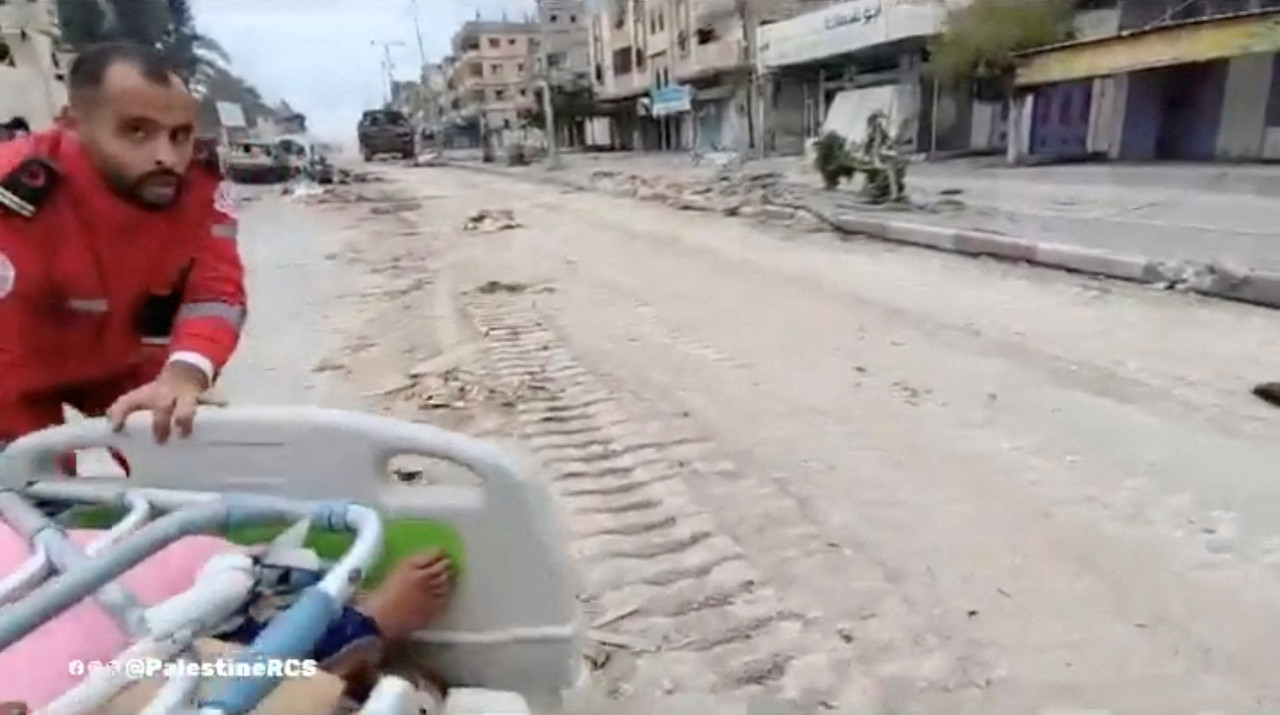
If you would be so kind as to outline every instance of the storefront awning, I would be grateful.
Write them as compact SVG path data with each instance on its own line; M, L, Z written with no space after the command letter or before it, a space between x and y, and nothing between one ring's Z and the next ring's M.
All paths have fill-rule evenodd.
M1168 66L1222 59L1246 54L1276 52L1280 49L1280 10L1253 12L1163 26L1112 37L1053 46L1024 54L1016 79L1017 86L1030 86L1125 73Z

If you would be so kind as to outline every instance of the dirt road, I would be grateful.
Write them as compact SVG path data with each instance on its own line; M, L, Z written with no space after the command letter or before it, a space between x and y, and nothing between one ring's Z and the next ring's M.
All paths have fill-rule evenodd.
M1280 705L1280 587L1280 448L1274 438L1280 414L1248 396L1252 382L1280 377L1280 317L1264 310L1034 269L873 243L841 243L823 234L789 234L748 222L442 169L391 169L387 175L416 198L350 234L337 262L345 297L333 305L330 323L348 329L348 346L321 361L320 369L346 375L354 403L509 440L537 457L569 516L589 614L631 647L615 650L598 677L613 698L643 697L658 693L776 694L813 708L852 712L1036 713L1062 708L1168 715ZM466 215L481 207L511 209L524 227L492 233L460 231ZM444 375L406 383L411 366L434 356ZM339 214L354 222L366 208Z

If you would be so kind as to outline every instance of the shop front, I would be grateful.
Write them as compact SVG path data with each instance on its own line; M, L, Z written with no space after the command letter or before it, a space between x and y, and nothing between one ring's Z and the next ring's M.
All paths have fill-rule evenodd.
M649 104L653 127L655 148L661 150L681 150L690 148L688 125L688 120L693 111L693 89L680 83L651 90L649 98Z

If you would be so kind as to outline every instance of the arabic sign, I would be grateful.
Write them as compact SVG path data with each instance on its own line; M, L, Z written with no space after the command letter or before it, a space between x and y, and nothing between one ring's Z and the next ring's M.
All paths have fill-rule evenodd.
M805 63L911 37L927 37L940 31L946 11L946 1L922 2L918 0L851 0L827 8L761 27L759 31L759 62L762 68L768 68Z
M881 0L876 0L873 4L869 3L864 5L860 3L852 8L847 10L841 8L823 18L823 30L830 31L849 25L870 24L879 18L883 11Z
M652 116L660 117L692 111L692 89L686 85L672 85L658 89L651 90L651 102Z
M247 122L242 107L238 104L233 102L219 101L216 104L216 108L219 119L222 126L228 128L247 128Z

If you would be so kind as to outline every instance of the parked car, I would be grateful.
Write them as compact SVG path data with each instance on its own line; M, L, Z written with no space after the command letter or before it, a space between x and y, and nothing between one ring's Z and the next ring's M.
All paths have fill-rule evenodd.
M232 181L238 183L278 183L286 181L290 178L290 167L287 159L272 142L252 141L235 141L226 147L224 162L227 177Z
M395 110L370 110L363 113L360 119L357 130L361 154L365 161L370 161L378 154L396 154L406 159L415 157L415 134L413 126L404 114Z

